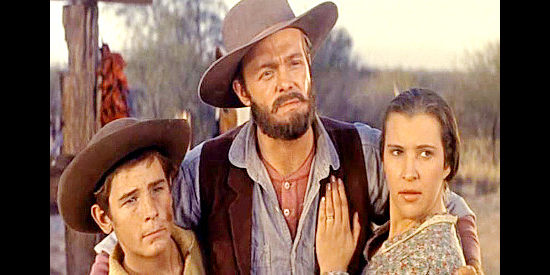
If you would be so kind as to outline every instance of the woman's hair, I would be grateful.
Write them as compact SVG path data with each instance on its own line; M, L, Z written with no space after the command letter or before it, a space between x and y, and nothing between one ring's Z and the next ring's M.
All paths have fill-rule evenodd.
M108 200L110 195L112 181L115 175L123 168L131 168L133 167L142 161L147 161L147 165L149 165L156 159L158 159L161 165L167 180L170 187L177 174L178 168L166 157L157 150L153 148L146 148L131 153L119 161L109 169L99 181L94 194L97 203L103 211L104 210L109 216L109 204Z
M460 141L456 120L452 110L442 97L433 91L427 89L417 88L413 88L409 90L401 93L397 97L392 100L387 108L383 118L382 131L379 147L382 160L383 161L386 127L387 119L391 113L399 113L411 116L419 114L427 114L432 116L438 120L441 127L441 136L444 152L444 163L445 167L450 167L450 174L444 179L448 184L456 174L459 166L460 152L459 153Z

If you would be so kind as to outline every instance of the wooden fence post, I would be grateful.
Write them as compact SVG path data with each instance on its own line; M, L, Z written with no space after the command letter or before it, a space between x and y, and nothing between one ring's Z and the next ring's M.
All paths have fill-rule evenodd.
M63 145L62 150L63 154L75 155L82 150L97 130L96 115L96 102L95 98L96 88L96 70L98 59L98 10L96 1L88 1L81 4L68 5L63 7L63 22L68 50L68 65L69 71L61 76L62 100L63 111L62 118L64 122L63 133ZM101 234L82 234L65 226L65 234L67 274L89 274L90 268L94 260L95 254L93 247L99 240Z

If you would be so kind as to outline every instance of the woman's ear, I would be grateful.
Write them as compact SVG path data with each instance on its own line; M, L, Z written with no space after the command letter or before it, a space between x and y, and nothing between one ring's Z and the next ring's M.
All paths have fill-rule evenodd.
M105 211L101 209L99 205L98 204L94 204L91 208L91 214L93 218L100 228L105 234L109 234L113 231L113 227L111 219L110 219Z
M443 178L446 179L449 175L451 171L451 169L450 165L444 164L444 174Z
M233 90L240 100L245 106L250 107L251 104L250 95L246 89L244 82L242 79L234 79L232 83L232 86Z

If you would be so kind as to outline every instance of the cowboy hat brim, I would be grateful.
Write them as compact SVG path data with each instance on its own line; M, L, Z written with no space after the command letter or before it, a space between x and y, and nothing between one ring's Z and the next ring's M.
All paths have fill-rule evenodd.
M127 155L142 148L155 147L162 154L170 159L174 164L179 165L183 159L188 148L190 129L187 121L183 119L163 119L159 120L150 120L138 121L109 134L90 144L77 155L66 168L60 178L58 192L58 201L59 211L66 224L74 230L86 233L97 233L102 232L91 216L91 206L96 202L93 193L98 182L110 168Z
M232 86L232 82L234 75L241 60L251 47L268 36L280 30L287 28L297 28L304 32L310 40L312 45L311 52L312 60L319 48L326 38L336 22L338 15L336 5L331 2L326 2L316 6L307 12L297 17L290 20L281 22L265 30L256 36L247 43L241 46L236 48L215 61L205 72L200 80L198 92L202 101L210 105L221 108L234 108L245 107L233 91Z

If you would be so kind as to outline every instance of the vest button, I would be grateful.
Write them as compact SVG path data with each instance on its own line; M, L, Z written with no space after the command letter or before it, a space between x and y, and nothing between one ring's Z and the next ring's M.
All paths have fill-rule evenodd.
M289 188L290 190L290 186L291 184L287 181L288 182L284 182L284 188L288 190Z
M290 210L288 209L284 209L283 212L286 217L288 217L290 214Z

